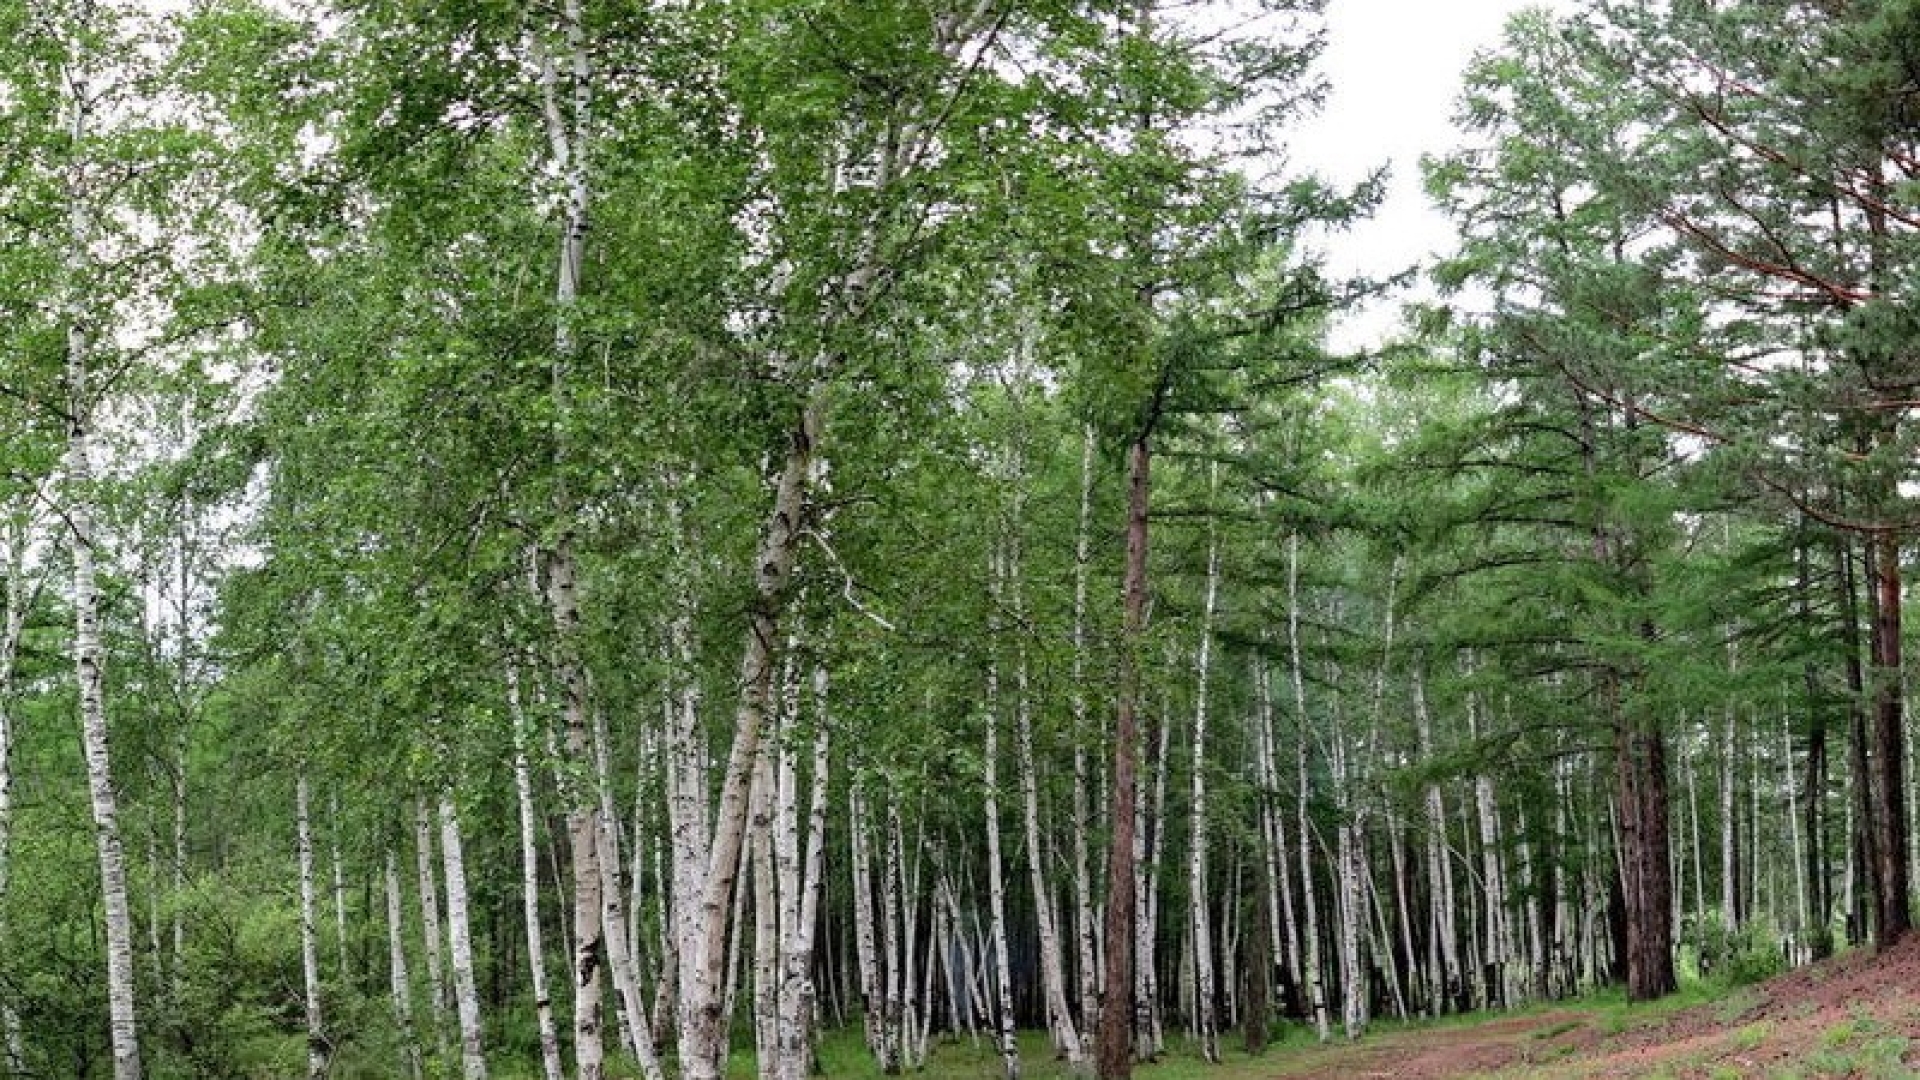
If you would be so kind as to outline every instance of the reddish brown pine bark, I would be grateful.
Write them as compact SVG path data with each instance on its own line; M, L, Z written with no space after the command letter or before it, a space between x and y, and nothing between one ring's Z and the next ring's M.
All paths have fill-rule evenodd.
M1872 792L1880 917L1874 941L1884 947L1892 944L1911 928L1908 890L1909 875L1903 766L1904 744L1901 667L1901 577L1898 540L1892 533L1881 533L1872 542L1876 557L1872 561L1874 690Z
M1147 570L1150 455L1147 434L1143 433L1130 444L1128 452L1128 506L1124 584L1124 633L1114 746L1115 764L1107 889L1105 980L1095 1054L1098 1080L1129 1080L1132 1058L1131 1035L1134 919L1134 827L1137 797L1137 705L1139 682L1135 652L1144 627Z

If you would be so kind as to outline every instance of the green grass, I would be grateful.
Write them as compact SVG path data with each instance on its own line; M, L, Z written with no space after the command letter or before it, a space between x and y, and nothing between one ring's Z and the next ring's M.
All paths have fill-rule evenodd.
M1691 979L1675 994L1651 1003L1628 1003L1624 992L1614 987L1569 1000L1538 1002L1511 1011L1486 1011L1429 1019L1374 1021L1366 1038L1356 1045L1343 1038L1336 1023L1333 1037L1326 1045L1316 1041L1311 1025L1293 1021L1274 1023L1268 1048L1257 1056L1245 1053L1237 1031L1223 1033L1220 1042L1223 1060L1218 1066L1206 1064L1190 1041L1169 1032L1169 1049L1159 1060L1135 1067L1137 1080L1266 1080L1305 1068L1333 1065L1368 1052L1369 1046L1417 1040L1422 1033L1470 1028L1493 1022L1536 1016L1556 1017L1536 1030L1514 1035L1517 1044L1551 1040L1588 1025L1605 1036L1661 1023L1682 1010L1711 1004L1721 1022L1731 1024L1759 1002L1753 990L1730 991L1721 983ZM920 1080L1000 1080L1002 1065L991 1038L983 1032L979 1038L933 1036L926 1065L905 1075ZM866 1048L858 1025L826 1033L818 1048L821 1074L829 1080L880 1080L880 1071ZM1045 1032L1028 1030L1019 1034L1022 1080L1087 1080L1091 1069L1075 1069L1054 1055ZM751 1047L737 1047L730 1059L728 1080L753 1080L755 1064ZM1769 1027L1763 1023L1742 1028L1734 1037L1759 1046ZM632 1075L624 1070L609 1076Z

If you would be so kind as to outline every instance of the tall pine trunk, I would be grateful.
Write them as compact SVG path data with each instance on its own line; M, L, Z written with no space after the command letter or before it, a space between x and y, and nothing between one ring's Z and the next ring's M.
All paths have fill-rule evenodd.
M1133 1015L1135 904L1135 836L1137 804L1139 657L1145 627L1150 469L1149 432L1144 431L1127 447L1128 487L1125 570L1123 589L1123 634L1115 732L1111 824L1108 859L1104 983L1096 1048L1096 1070L1099 1080L1127 1080L1131 1076L1133 1049L1130 1041ZM1139 962L1150 963L1151 957L1140 957Z
M1872 622L1873 702L1871 791L1881 917L1874 941L1883 948L1895 943L1911 928L1905 783L1903 776L1905 745L1903 706L1900 542L1896 533L1883 532L1869 540L1869 593Z

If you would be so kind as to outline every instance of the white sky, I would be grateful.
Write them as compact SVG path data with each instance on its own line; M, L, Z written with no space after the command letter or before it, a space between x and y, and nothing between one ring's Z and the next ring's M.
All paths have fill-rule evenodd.
M1320 66L1332 85L1326 108L1292 138L1293 166L1348 185L1382 164L1392 168L1387 200L1371 221L1322 242L1332 272L1383 276L1451 248L1451 224L1430 207L1420 187L1419 156L1444 151L1457 141L1451 122L1460 76L1476 52L1496 45L1507 16L1528 6L1571 10L1572 0L1330 0L1326 14L1330 38ZM1344 317L1333 330L1335 347L1375 346L1399 328L1399 302L1391 300Z

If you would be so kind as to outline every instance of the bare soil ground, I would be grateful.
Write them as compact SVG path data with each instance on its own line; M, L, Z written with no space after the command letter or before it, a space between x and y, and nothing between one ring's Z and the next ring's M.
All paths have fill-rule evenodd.
M1862 951L1729 994L1722 1000L1676 1012L1571 1007L1468 1025L1400 1031L1356 1043L1305 1051L1271 1075L1304 1080L1436 1080L1449 1077L1560 1078L1567 1080L1795 1078L1920 1078L1920 935L1882 954Z

